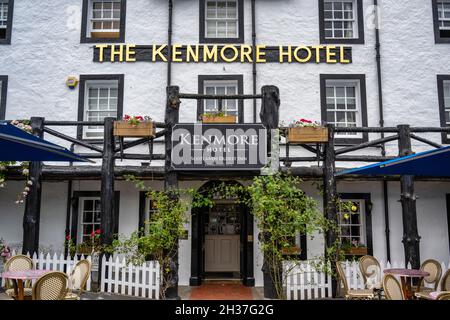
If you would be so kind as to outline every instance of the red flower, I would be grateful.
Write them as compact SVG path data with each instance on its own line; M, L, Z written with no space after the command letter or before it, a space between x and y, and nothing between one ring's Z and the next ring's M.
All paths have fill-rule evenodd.
M125 115L124 118L124 120L129 120L131 117L129 115Z
M300 122L308 123L312 123L312 121L305 119L302 118L301 120L300 118Z
M92 238L95 236L95 232L93 230L90 235L91 239Z
M66 238L67 241L70 241L71 240L71 236L69 235L67 235Z
M100 233L101 235L101 230L99 229L98 229L94 232L99 235Z
M135 118L138 120L143 121L144 120L142 116L136 116Z

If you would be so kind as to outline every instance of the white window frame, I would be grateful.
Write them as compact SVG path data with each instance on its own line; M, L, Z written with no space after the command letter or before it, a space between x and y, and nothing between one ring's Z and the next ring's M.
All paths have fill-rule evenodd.
M239 38L240 31L239 28L239 4L238 2L243 0L205 0L205 19L204 23L205 27L205 33L204 37L207 39L228 39L228 38L232 39ZM217 2L235 2L236 14L236 18L217 18ZM216 18L208 18L208 3L212 2L216 2ZM212 22L216 21L216 32L215 36L208 35L208 21ZM225 30L226 34L225 36L218 36L218 22L225 22L226 26ZM233 21L237 22L236 23L236 34L232 35L228 35L228 23ZM228 17L228 11L227 14ZM228 8L228 3L227 6Z
M442 1L442 0L437 2L438 20L439 26L439 30L450 30L450 26L446 27L445 25L444 27L444 22L448 22L450 24L450 1ZM443 12L448 13L449 17L448 18L440 15L442 14L446 15ZM444 5L447 4L449 7L448 9L445 9Z
M353 109L347 109L347 90L345 90L345 101L346 109L337 109L336 86L340 86L349 87L351 86L355 88L355 99L356 109L354 109L356 114L356 127L362 127L362 117L361 94L360 80L346 79L341 80L337 79L327 79L325 82L326 114L331 111L336 113L339 112L348 112ZM328 101L327 88L332 85L335 89L334 95L335 105L335 109L328 109ZM362 133L355 133L337 132L335 135L340 138L362 138ZM337 121L331 124L337 125ZM326 120L328 124L328 119L326 116ZM348 127L346 121L346 127ZM347 120L347 114L346 117Z
M217 94L217 87L223 87L227 88L225 94L228 94L228 88L233 87L236 89L234 94L238 94L239 85L237 80L205 80L203 83L203 92L207 95L207 87L215 87L214 94ZM222 101L222 109L225 113L225 115L234 115L239 116L239 107L238 100L231 100L227 99ZM209 100L204 100L204 108L203 113L209 113L218 112L218 100L214 100L214 110L207 110L207 104ZM235 113L228 114L228 105L230 101L235 101L235 109L231 110L237 112Z
M324 19L324 24L323 29L325 39L330 40L358 39L359 35L359 31L358 20L359 22L358 12L357 8L358 4L356 0L324 0L324 8L327 3L333 3L340 2L344 4L346 2L351 2L352 4L353 18L350 19L342 17L343 18L334 18L334 3L332 10L333 18L326 18L325 15L325 8L323 13ZM353 28L353 37L345 37L345 28L337 29L343 31L342 37L335 37L335 30L336 30L334 26L335 22L340 22L344 24L346 22L352 22ZM331 22L332 26L332 37L326 36L326 31L329 30L325 26L327 22ZM346 12L343 9L342 13Z
M144 231L145 235L148 235L149 233L149 226L147 222L149 221L151 215L152 215L157 212L157 209L153 207L152 206L153 201L150 197L146 197L145 204L144 224Z
M88 33L90 36L93 32L100 33L105 32L103 33L110 32L120 32L120 24L122 12L121 13L122 8L120 8L119 14L119 18L94 18L93 16L94 6L94 2L115 2L121 4L121 0L89 0L88 19ZM119 28L117 29L112 28L110 29L94 29L94 22L119 22Z
M0 0L0 28L5 29L7 29L8 25L8 19L9 5L9 1L5 0Z
M84 214L85 210L84 209L86 200L97 201L101 201L101 197L80 197L79 200L79 205L80 211L79 209L78 228L79 232L78 233L78 242L80 243L84 242L83 237L87 235L83 233L83 226L86 225L92 225L94 226L93 231L94 231L98 228L94 227L97 225L99 230L101 226L101 222L97 223L93 222L84 222ZM93 210L93 220L95 217L95 210Z
M113 112L110 109L110 95L108 95L108 109L100 111L101 110L89 110L89 89L93 87L98 88L105 88L112 89L114 83L115 87L117 90L117 96L116 115L113 117L117 117L119 105L119 80L87 80L85 87L85 97L83 109L83 117L84 121L89 121L89 112ZM83 132L83 139L94 139L103 138L104 129L103 126L85 126ZM109 114L108 117L112 117Z
M350 228L350 235L348 236L342 236L342 234L341 233L340 240L342 244L342 239L349 238L351 243L352 234L351 233L351 227L354 226L359 226L360 230L359 239L360 239L359 244L362 245L367 246L367 238L366 223L365 200L363 199L346 199L341 201L346 202L358 202L359 212L360 217L359 224L354 224L350 223L346 224L341 224L340 215L342 214L338 208L338 212L339 218L338 225L341 230L342 227L349 226ZM349 218L349 219L351 223L351 218ZM349 213L350 215L353 213Z

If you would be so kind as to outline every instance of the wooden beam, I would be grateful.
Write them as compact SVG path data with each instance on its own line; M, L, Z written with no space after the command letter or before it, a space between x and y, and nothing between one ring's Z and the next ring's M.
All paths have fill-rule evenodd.
M405 256L405 268L410 262L413 269L420 269L420 250L419 246L420 242L420 237L418 233L416 206L416 196L414 190L414 176L410 175L404 175L400 177L402 213L403 227L403 241ZM410 129L409 125L398 125L399 135L399 155L400 157L412 154L411 143Z
M39 250L39 235L40 219L41 205L42 183L42 162L32 161L29 166L29 178L33 183L27 196L25 202L25 206L23 222L23 248L22 250L24 254L28 253L31 255ZM43 138L44 118L32 117L30 121L33 135Z

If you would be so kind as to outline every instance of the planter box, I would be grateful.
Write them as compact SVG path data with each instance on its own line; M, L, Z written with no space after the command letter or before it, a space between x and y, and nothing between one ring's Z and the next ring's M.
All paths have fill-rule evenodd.
M301 253L301 249L298 247L289 247L285 248L282 248L282 254L285 255L297 255Z
M288 128L288 132L287 141L293 143L322 143L328 141L328 128L320 127L291 127L293 128Z
M347 250L346 249L346 254L351 255L359 255L364 256L362 255L367 255L368 249L367 251L367 247L353 247L355 248L351 248Z
M235 124L237 119L237 117L232 115L228 116L210 116L202 117L202 122L205 123L212 123L231 124Z
M136 125L131 124L126 121L114 121L114 135L121 137L153 137L155 134L154 122L150 121L141 122Z

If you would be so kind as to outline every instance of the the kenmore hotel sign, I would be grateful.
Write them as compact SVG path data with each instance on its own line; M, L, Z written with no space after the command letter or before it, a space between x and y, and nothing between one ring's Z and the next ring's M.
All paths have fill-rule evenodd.
M172 166L176 170L258 170L264 167L267 163L267 131L263 125L259 124L177 124L173 127L172 138Z

